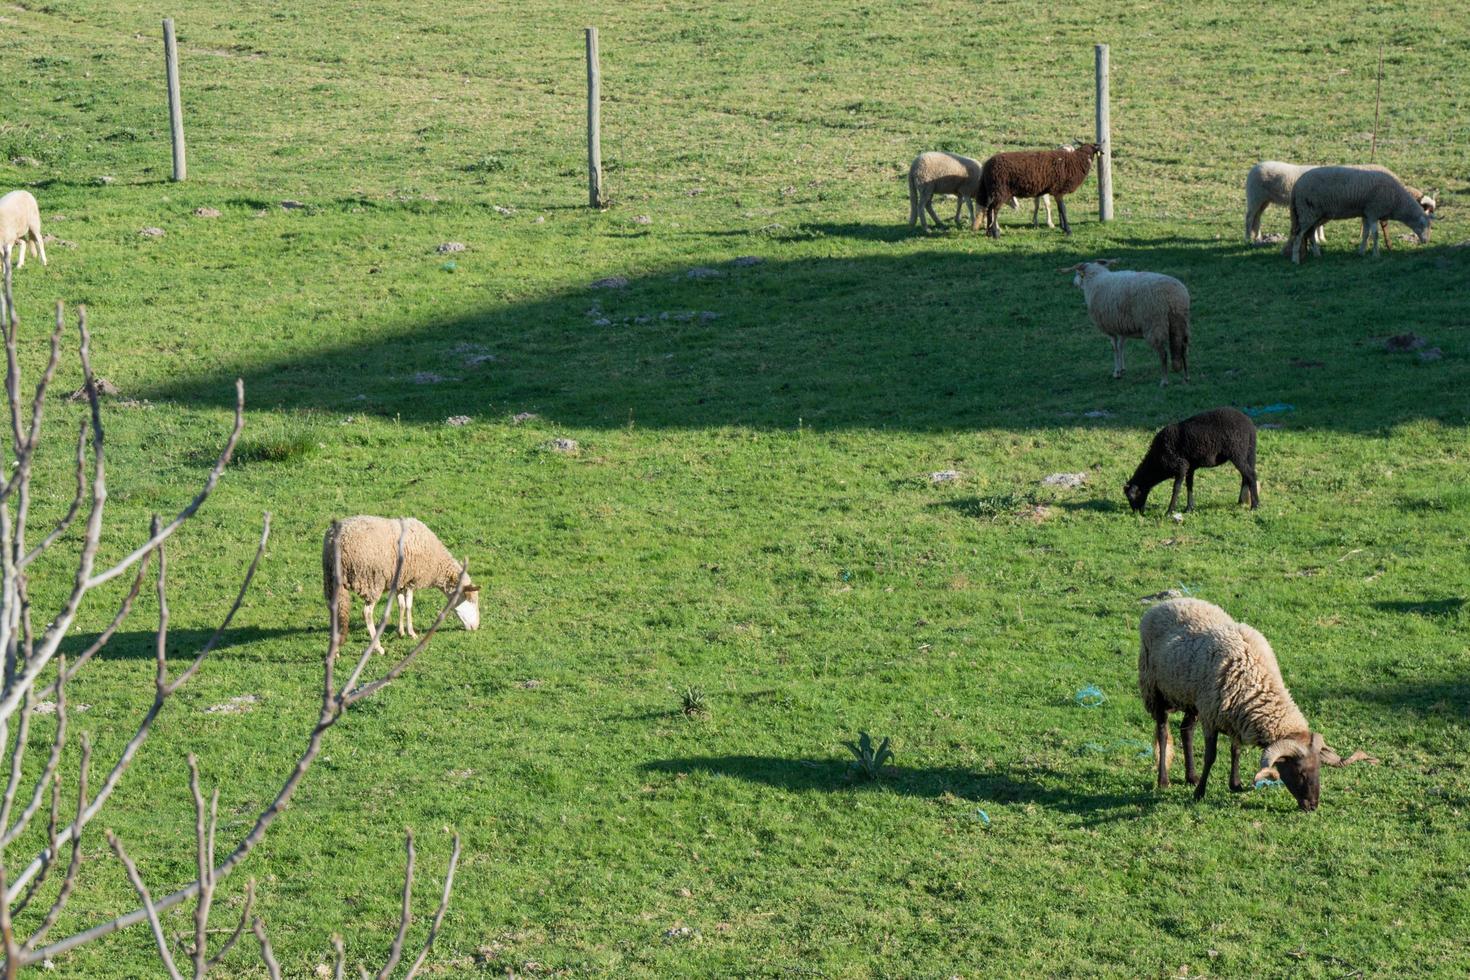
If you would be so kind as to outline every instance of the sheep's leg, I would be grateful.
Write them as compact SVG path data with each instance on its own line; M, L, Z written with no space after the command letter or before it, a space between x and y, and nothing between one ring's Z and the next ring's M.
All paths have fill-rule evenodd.
M1166 707L1161 706L1155 710L1156 729L1155 733L1154 748L1157 765L1156 784L1158 788L1163 789L1169 787L1169 765L1172 753Z
M1194 798L1196 802L1202 800L1206 791L1208 778L1216 758L1217 752L1218 731L1206 728L1205 735L1205 749L1203 765L1198 782L1195 787Z
M1166 345L1161 345L1157 351L1161 364L1161 374L1160 387L1167 387L1169 382L1168 380L1169 370L1168 349Z
M1116 379L1120 378L1123 373L1123 369L1122 338L1115 336L1109 338L1113 351L1114 365L1112 377Z
M12 247L12 267L16 269L23 267L27 251L25 239L22 237L16 241ZM19 246L19 251L18 262L16 259L13 250L15 246Z
M924 207L931 218L936 228L941 228L943 224L933 206L933 199L934 193L932 188L924 190Z
M1325 242L1325 234L1323 230L1324 221L1319 221L1312 226L1312 245L1311 245L1313 256L1319 259L1322 255L1321 245Z
M1198 776L1195 767L1193 751L1193 735L1197 720L1197 712L1191 709L1185 711L1181 724L1181 746L1185 758L1186 776L1186 783L1192 786L1197 784Z
M1063 197L1057 197L1056 201L1062 229L1069 236L1071 232L1065 205L1065 201Z
M1185 511L1188 512L1193 511L1194 499L1193 483L1196 470L1192 468L1187 471L1186 478L1187 501Z
M1184 479L1184 475L1179 475L1175 477L1171 498L1166 512L1171 514L1175 512L1180 489Z
M1387 218L1379 220L1379 227L1383 242L1384 250L1391 250L1391 237L1389 233Z
M31 226L30 233L33 246L37 253L38 257L44 266L48 265L45 251L43 237L40 230L39 225Z
M406 636L406 616L407 600L404 593L401 591L396 593L394 598L398 613L398 619L397 632L400 637Z
M368 634L371 640L370 652L385 652L381 642L381 636L377 628L377 622L374 610L376 600L364 599L364 613Z
M1375 240L1375 254L1376 252L1376 222L1371 222L1365 217L1362 223L1362 230L1359 249L1360 256L1365 254L1370 235L1370 225L1374 226L1372 229Z
M414 599L414 592L411 588L405 590L406 596L407 626L407 634L411 639L419 637L415 630L412 619Z
M1239 739L1232 737L1231 744L1231 763L1229 781L1229 789L1233 792L1243 792L1245 788L1240 779L1239 764L1241 743Z
M1265 209L1269 203L1269 199L1261 202L1249 202L1245 219L1245 236L1247 244L1253 243L1259 236L1260 222Z
M1373 254L1376 259L1379 255L1379 244L1380 240L1379 225L1378 221L1372 221L1372 232Z

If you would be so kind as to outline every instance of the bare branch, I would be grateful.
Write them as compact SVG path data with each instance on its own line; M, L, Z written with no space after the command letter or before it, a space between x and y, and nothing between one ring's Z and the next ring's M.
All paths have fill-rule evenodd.
M116 577L170 536L190 517L195 513L212 492L229 461L235 448L244 425L244 380L236 379L236 404L234 425L224 448L207 477L203 487L191 502L176 515L171 521L123 559L108 569L88 579L85 583L87 589L94 588Z
M79 425L79 430L75 469L77 486L73 500L66 514L38 545L25 554L18 563L18 567L23 568L27 567L61 537L72 524L80 510L87 488L86 469L87 424L85 418Z
M424 946L405 976L404 980L412 980L417 974L426 960L439 931L449 903L455 875L461 852L461 842L459 836L456 832L453 836L453 846L444 884L440 903L432 920L429 933Z
M209 915L214 893L215 882L212 873L212 850L218 799L218 788L213 791L211 811L206 819L205 802L200 788L198 763L195 754L189 753L188 760L190 775L190 789L195 803L197 864L200 892L194 915L195 939L192 958L196 980L205 976L207 969L207 931Z
M77 656L70 671L58 670L58 680L43 690L39 696L43 700L55 693L62 677L69 681L79 672L81 668L107 644L120 626L130 613L144 582L151 557L146 557L139 566L132 585L111 622L89 647Z
M15 823L0 836L0 852L4 851L27 827L40 806L46 785L52 781L60 761L65 740L67 721L64 678L67 660L63 657L58 660L60 676L54 687L57 699L57 727L47 762L34 787L31 799ZM23 718L34 709L28 705L23 711ZM47 850L54 855L54 847ZM0 821L1 826L9 821Z
M346 956L343 940L340 935L335 934L331 937L335 953L335 957L334 980L344 980Z
M235 615L239 611L256 572L269 540L272 515L267 511L263 516L261 536L254 556L246 572L234 602L219 626L200 650L191 664L180 675L167 685L165 695L171 695L194 676L210 653L214 650L231 624Z
M206 972L215 966L231 951L243 934L249 922L254 901L256 882L252 877L248 882L239 924L217 953L206 962L205 966Z
M372 695L398 678L414 661L428 645L454 608L463 600L464 590L469 581L467 563L461 566L460 581L455 591L419 642L381 677L356 689L344 688L342 702L346 709Z
M261 956L268 970L269 976L274 980L280 980L281 972L279 964L276 960L265 930L265 926L261 919L257 917L253 923L253 931L261 946Z
M159 954L173 980L183 980L175 964L150 894L135 865L126 853L121 842L111 829L106 829L105 834L113 851L126 868L130 881L143 902Z
M60 891L39 927L27 939L20 952L22 960L46 934L52 928L64 909L75 887L78 873L82 860L80 831L73 837L70 861ZM90 741L84 732L81 738L81 754L77 806L78 822L87 805L89 768L92 751ZM57 836L53 827L50 835L49 853L54 856L58 850ZM53 790L53 806L58 798Z
M401 959L403 943L411 922L411 906L416 854L412 829L407 828L405 838L407 859L402 898L402 906L397 933L392 944L387 962L377 975L377 980L387 980Z

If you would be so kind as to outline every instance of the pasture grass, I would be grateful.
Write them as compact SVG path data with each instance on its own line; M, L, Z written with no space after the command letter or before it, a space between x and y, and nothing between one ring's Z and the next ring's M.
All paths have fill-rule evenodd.
M227 427L235 377L245 378L250 417L236 464L170 553L175 655L185 657L228 607L266 510L275 512L273 544L229 641L169 708L86 846L81 885L57 936L134 907L99 827L116 828L157 894L193 874L185 752L221 790L222 836L237 839L283 778L316 715L326 620L318 582L321 532L350 513L414 514L432 526L483 583L481 631L447 630L410 674L340 725L288 813L221 896L221 926L251 877L289 974L310 975L342 932L354 959L383 961L397 912L403 825L418 831L420 938L457 828L466 853L431 973L646 975L1462 975L1466 970L1470 685L1465 575L1470 250L1464 232L1470 19L1449 4L1302 2L1284 31L1277 4L1078 3L1056 12L1025 5L575 4L176 3L191 180L170 185L157 11L132 0L22 0L0 9L8 104L0 134L0 179L40 197L52 263L17 274L26 365L37 369L53 302L89 303L96 365L122 392L107 401L110 557L194 493ZM1218 602L1271 637L1299 704L1334 745L1384 760L1325 775L1322 809L1302 816L1280 789L1229 795L1220 772L1205 803L1154 790L1134 672L1139 599L1172 587ZM915 152L1050 146L1091 132L1092 42L1112 42L1118 221L1098 224L1094 178L1071 201L1071 239L1006 212L999 243L965 232L909 233L902 176ZM1360 260L1352 227L1332 226L1325 258L1297 267L1241 240L1241 179L1256 159L1366 160L1379 41L1387 42L1378 159L1442 198L1433 244ZM1261 418L1261 510L1237 510L1233 473L1201 473L1198 510L1181 522L1127 511L1120 489L1158 425L1212 406L1293 407ZM1160 390L1151 351L1134 342L1122 381L1062 267L1101 254L1185 279L1194 297L1193 383ZM103 761L114 759L152 692L149 600L70 693ZM581 25L602 28L605 150L612 209L585 206ZM68 976L157 975L146 929L132 929L63 958ZM49 413L38 523L65 510L75 402ZM894 762L871 784L853 778L847 740L892 738ZM111 616L112 588L84 608L76 650ZM43 610L70 586L59 560L32 587ZM1388 352L1382 338L1409 330L1442 356ZM1087 472L1082 489L1042 486L1051 472ZM265 975L243 949L227 972ZM255 695L241 714L207 709Z

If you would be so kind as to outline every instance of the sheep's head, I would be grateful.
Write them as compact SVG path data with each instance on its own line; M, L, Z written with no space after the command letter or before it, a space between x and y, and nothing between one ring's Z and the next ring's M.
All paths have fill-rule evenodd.
M1057 271L1064 274L1074 274L1073 285L1082 289L1085 280L1091 276L1095 276L1122 260L1115 258L1093 260L1077 264L1073 266L1059 269Z
M455 613L467 630L474 631L478 629L480 621L479 608L479 600L480 586L468 585L463 590L461 602L453 608Z
M1420 244L1428 244L1430 236L1430 228L1433 221L1438 220L1438 216L1434 212L1434 201L1426 195L1419 202L1423 212L1411 226L1417 237Z
M1124 493L1133 511L1142 513L1150 489L1131 482L1124 485Z
M1320 765L1325 764L1336 767L1343 767L1359 761L1378 762L1359 749L1346 759L1341 758L1337 752L1327 745L1321 733L1299 732L1275 741L1263 751L1260 770L1253 776L1253 781L1279 778L1296 800L1300 809L1309 812L1318 808L1320 796Z

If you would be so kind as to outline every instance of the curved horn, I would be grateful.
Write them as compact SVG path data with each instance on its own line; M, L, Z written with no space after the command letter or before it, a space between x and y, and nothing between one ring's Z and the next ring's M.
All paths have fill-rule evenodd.
M1277 762L1284 758L1294 758L1299 757L1307 753L1308 749L1297 736L1287 736L1272 743L1263 750L1260 764L1262 771L1273 768Z
M1251 779L1252 784L1258 783L1264 781L1280 781L1280 775L1274 767L1262 767Z

